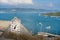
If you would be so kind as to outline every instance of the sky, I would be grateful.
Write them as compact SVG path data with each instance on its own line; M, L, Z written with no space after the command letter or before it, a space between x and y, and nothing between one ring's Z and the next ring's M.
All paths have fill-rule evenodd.
M53 9L57 10L60 10L60 0L0 0L0 8L3 7L13 7L11 6L16 7L20 7L33 8L37 8L46 9L50 9L55 10Z

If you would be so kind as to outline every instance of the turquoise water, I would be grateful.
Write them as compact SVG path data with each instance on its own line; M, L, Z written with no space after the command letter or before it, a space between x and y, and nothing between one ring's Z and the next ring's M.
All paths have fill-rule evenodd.
M41 31L46 32L47 32L60 35L60 17L47 16L46 16L39 15L43 13L25 13L17 12L15 13L0 13L0 20L10 20L14 18L14 17L18 17L21 21L22 23L28 30L33 32L33 34L35 34ZM41 30L41 28L42 28L42 29Z

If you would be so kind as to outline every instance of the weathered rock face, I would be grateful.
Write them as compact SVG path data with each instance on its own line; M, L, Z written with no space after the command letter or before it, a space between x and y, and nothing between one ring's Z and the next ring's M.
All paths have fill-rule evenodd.
M28 31L21 23L21 22L18 18L14 17L11 21L7 29L2 33L1 37L3 37L7 39L11 39L20 40L24 40L25 39L26 40L31 39L32 36Z

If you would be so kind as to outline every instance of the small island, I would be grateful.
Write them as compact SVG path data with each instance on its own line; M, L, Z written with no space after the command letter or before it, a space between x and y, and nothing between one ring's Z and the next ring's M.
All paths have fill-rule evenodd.
M41 15L48 16L60 16L60 12L53 12L51 13L45 13Z

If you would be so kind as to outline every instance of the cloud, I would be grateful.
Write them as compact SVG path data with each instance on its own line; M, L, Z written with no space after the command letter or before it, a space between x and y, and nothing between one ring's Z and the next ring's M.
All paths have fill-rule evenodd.
M32 0L0 0L0 3L12 4L13 5L24 4L33 4Z
M54 6L52 2L50 2L49 4L48 2L48 7L53 7Z

